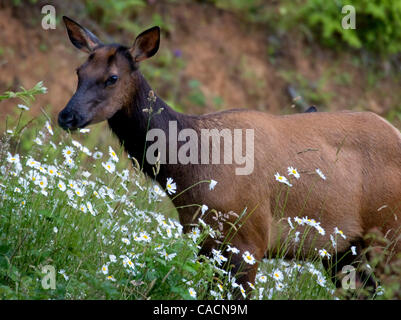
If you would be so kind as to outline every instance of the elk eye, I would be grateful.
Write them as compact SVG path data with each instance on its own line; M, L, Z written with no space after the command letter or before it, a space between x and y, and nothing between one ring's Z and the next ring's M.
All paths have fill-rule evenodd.
M118 76L117 75L113 75L111 76L106 80L105 85L108 86L115 84L118 79Z

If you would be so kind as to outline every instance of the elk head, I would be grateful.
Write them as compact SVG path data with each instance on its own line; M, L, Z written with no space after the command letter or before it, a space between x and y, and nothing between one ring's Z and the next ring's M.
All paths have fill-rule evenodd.
M67 17L63 17L68 33L69 38L74 46L89 55L85 63L77 68L78 84L76 91L64 109L59 114L58 121L61 128L72 130L109 119L118 111L128 104L138 88L136 73L139 62L151 57L158 51L160 40L160 27L151 28L138 35L132 47L127 47L117 44L104 45L93 33Z

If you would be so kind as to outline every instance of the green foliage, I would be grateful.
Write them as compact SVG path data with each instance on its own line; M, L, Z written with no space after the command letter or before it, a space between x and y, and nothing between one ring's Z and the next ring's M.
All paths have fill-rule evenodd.
M118 26L129 31L137 33L138 29L136 24L133 22L136 15L140 13L142 9L146 6L145 0L120 0L116 1L100 0L96 1L86 0L84 2L88 13L91 17L96 19L98 21L105 27Z
M17 92L8 91L1 95L0 96L0 101L7 99L14 98L18 98L22 100L26 103L28 104L33 101L35 100L35 95L40 94L46 93L47 92L47 88L43 86L43 82L41 81L40 81L32 88L28 90L23 87L20 87L21 91Z
M282 0L276 5L260 0L237 0L233 1L225 0L214 0L215 6L234 11L244 16L248 22L258 22L269 25L270 28L282 34L292 29L301 30L308 38L315 38L323 44L332 48L342 49L346 46L356 49L364 49L384 55L393 54L401 52L401 2L389 0L353 0L349 1L343 0ZM356 14L356 29L342 29L342 21L348 12L343 15L342 8L346 5L354 6Z
M393 54L401 51L401 2L388 0L356 0L352 1L338 0L334 1L314 0L309 0L299 9L297 17L298 21L302 21L316 34L323 43L329 46L339 48L342 42L353 48L359 49L363 48L383 54ZM351 5L355 7L356 17L356 29L343 29L341 24L342 18L346 15L341 12L344 5Z
M23 4L24 0L16 0L12 0L12 4L15 6L21 6ZM31 4L35 4L39 1L37 0L29 0L27 1ZM26 1L28 0L25 0Z

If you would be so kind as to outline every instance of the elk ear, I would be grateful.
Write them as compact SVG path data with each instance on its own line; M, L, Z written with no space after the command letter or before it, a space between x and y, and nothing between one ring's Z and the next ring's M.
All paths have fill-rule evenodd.
M155 55L159 48L160 40L160 29L157 25L143 32L136 37L133 47L129 50L135 62L139 62Z
M91 32L77 23L71 19L63 15L63 20L66 26L69 38L73 45L79 49L87 53L92 52L95 47L103 43Z

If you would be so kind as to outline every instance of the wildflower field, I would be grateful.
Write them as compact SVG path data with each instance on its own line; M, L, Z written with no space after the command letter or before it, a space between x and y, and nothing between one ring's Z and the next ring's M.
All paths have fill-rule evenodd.
M32 89L19 92L6 92L0 99L15 98L23 99L15 108L15 117L9 117L1 136L0 151L0 299L232 299L233 288L245 295L245 288L238 284L229 269L222 269L229 253L222 250L213 250L211 257L198 256L200 245L207 236L215 237L217 232L203 222L202 215L208 208L199 202L201 214L198 223L189 234L183 234L175 209L167 198L167 193L176 197L176 185L172 176L161 187L143 175L135 159L129 159L110 133L110 141L99 141L96 126L72 134L65 132L52 123L45 112L33 120L26 113L29 108L38 108L34 101L35 94L46 94L46 88L40 82ZM247 283L251 290L251 299L338 299L342 297L323 268L320 260L330 257L325 248L317 248L319 256L307 262L284 260L279 256L261 261L255 283ZM330 245L335 246L336 237L346 237L341 230L324 230L318 222L304 217L287 220L291 228L289 239L302 242L303 234L296 230L298 226L306 226L319 234L332 233ZM287 177L277 173L275 179L289 187L291 179L302 179L296 168L289 167ZM244 264L256 262L251 253L238 251L236 247L228 246L226 250L242 256ZM49 288L44 280L49 268L56 272L54 288ZM209 184L211 193L218 180L199 182ZM318 170L319 177L324 180L324 173Z

